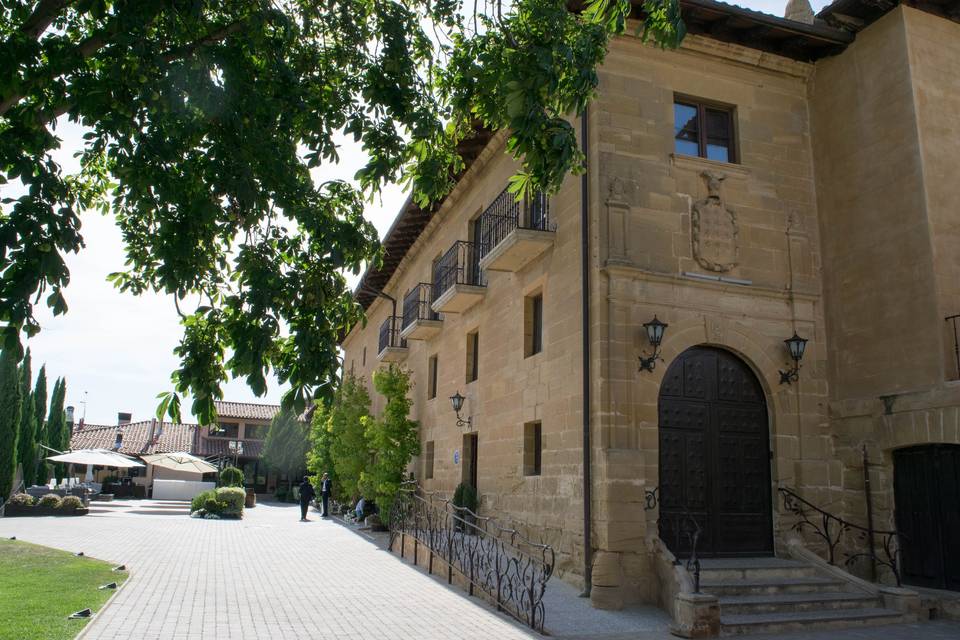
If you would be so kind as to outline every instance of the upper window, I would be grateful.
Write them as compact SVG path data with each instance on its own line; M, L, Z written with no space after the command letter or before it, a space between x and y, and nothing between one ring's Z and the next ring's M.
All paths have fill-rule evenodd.
M479 346L479 333L475 331L467 334L466 355L466 383L475 382L478 378Z
M701 157L722 162L736 162L736 152L733 137L733 108L701 103L684 98L675 100L674 109L675 151L679 154Z
M536 294L525 298L524 307L524 354L526 358L541 352L543 345L543 299L542 294Z
M237 438L239 429L239 423L225 422L220 422L218 426L218 430L215 430L210 434L218 437Z
M260 425L246 424L244 428L244 439L262 440L266 438L267 433L269 429L269 425Z
M434 355L429 358L428 365L428 386L427 395L428 399L432 399L436 397L437 393L438 377L438 357Z

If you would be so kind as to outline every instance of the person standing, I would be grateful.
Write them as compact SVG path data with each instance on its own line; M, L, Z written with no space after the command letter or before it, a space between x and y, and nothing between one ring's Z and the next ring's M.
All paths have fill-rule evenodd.
M326 471L322 476L321 481L322 517L329 517L328 506L332 483Z
M310 501L315 498L315 491L313 486L310 481L309 477L304 476L303 481L299 487L299 491L301 514L301 522L308 521L307 517L307 513Z

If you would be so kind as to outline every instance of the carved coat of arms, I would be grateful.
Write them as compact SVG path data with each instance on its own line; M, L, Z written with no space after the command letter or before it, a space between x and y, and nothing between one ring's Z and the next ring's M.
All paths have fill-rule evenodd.
M726 272L737 266L739 257L738 226L736 213L725 205L720 194L720 187L726 176L709 172L700 174L707 180L708 198L697 202L693 205L691 218L693 254L697 262L705 269L716 272Z

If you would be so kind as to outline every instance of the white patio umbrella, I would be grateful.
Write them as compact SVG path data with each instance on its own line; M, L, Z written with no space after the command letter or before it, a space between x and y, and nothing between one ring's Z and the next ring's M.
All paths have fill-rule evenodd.
M207 462L202 459L185 452L177 452L175 453L168 453L154 454L142 456L144 461L157 467L178 471L201 474L217 472L217 467Z
M144 467L144 464L132 458L113 451L102 449L79 449L60 454L46 457L50 461L87 466L86 481L91 482L93 477L92 470L93 466L100 466L114 468L123 468Z

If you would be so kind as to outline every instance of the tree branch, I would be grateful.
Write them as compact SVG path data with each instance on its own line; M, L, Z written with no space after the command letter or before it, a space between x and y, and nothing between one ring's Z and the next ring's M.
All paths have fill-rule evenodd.
M201 38L186 45L169 50L161 56L162 60L167 63L190 56L198 50L222 41L231 35L241 30L247 23L249 19L245 18L233 22L211 32Z
M20 32L29 38L35 40L44 33L51 23L55 20L62 10L76 0L40 0L33 12L20 27Z

